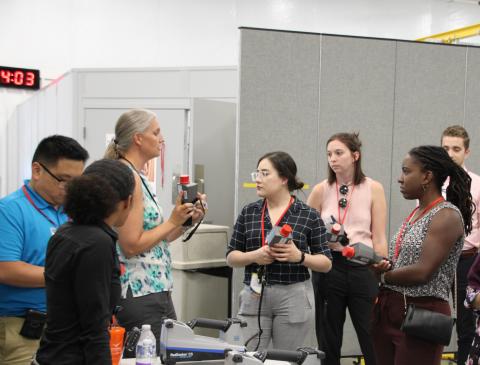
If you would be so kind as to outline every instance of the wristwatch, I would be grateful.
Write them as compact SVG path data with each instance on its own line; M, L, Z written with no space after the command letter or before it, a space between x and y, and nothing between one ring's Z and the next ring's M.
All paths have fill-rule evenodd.
M305 259L305 252L302 251L301 254L301 258L299 262L297 263L299 264L303 264L303 263Z

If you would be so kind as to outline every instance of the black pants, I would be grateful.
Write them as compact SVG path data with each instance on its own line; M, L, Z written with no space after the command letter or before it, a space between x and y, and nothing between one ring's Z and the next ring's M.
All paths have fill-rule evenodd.
M127 292L127 299L120 299L119 305L122 306L122 310L117 314L117 318L121 326L125 328L128 333L134 326L140 329L143 324L150 324L153 333L156 339L156 345L157 355L159 354L161 329L162 323L164 318L177 319L171 296L170 291L160 292L138 297L133 297L129 288Z
M315 297L316 319L316 331L319 349L325 352L326 358L323 363L327 365L339 365L340 361L343 336L343 329L346 316L347 307L357 335L361 350L365 359L366 365L375 365L374 352L370 333L371 315L374 301L378 292L378 282L368 268L352 264L342 257L334 253L333 267L329 273L325 274L314 272L312 278Z
M456 325L458 349L457 358L457 363L462 365L466 362L473 340L475 333L475 317L472 310L467 308L463 305L466 295L466 288L468 284L467 276L470 268L475 260L476 255L469 256L461 256L457 266L457 306L456 310L457 314L457 320Z

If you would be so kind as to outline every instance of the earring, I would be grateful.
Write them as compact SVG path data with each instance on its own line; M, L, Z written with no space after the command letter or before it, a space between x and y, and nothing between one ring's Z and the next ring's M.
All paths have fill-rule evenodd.
M424 184L423 186L422 184L422 189L424 193L426 192L428 185L429 184Z

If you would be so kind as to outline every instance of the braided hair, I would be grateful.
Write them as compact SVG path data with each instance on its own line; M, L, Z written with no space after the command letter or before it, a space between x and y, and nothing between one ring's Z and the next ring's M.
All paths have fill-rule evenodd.
M431 171L434 177L433 182L440 193L442 188L448 176L450 179L446 194L447 200L456 206L460 211L464 222L465 232L468 236L472 229L472 216L476 208L473 202L470 190L471 184L471 179L467 172L460 166L455 163L444 149L438 146L420 146L410 150L409 155L413 157L422 167L423 171Z

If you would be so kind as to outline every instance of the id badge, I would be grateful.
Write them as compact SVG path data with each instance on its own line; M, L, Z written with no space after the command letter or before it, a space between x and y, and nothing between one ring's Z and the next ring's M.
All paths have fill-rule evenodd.
M250 284L250 288L253 292L257 294L261 294L262 287L257 273L252 273L251 276Z

